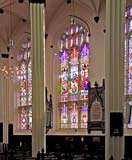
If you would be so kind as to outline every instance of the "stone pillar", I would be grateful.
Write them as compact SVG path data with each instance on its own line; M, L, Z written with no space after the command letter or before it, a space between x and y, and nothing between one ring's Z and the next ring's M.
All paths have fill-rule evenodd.
M123 70L124 66L124 34L125 6L125 1L123 0L106 0L106 42L105 69L106 86L105 95L105 129L106 133L105 140L105 159L108 160L112 154L114 160L120 160L123 158L124 154L124 136L111 137L110 134L110 112L122 112L123 114L123 107L124 101L123 103L124 97L124 91L123 93L124 87L124 82L123 84L124 78L124 74Z
M2 89L1 91L2 95L1 95L2 97L1 110L3 114L2 116L4 117L2 119L3 123L3 143L8 144L8 129L9 113L9 96L10 98L9 89L9 82L10 78L9 78L8 74L4 73L6 72L1 72L1 79L2 85L1 89ZM1 62L2 66L0 67L4 68L5 65L8 72L9 60L7 58L3 58L2 60L2 64Z
M32 156L35 157L38 151L40 151L43 147L46 152L46 142L45 113L45 106L46 108L45 101L45 75L45 41L44 37L45 33L44 27L45 23L45 14L44 3L36 3L40 1L31 1L30 2L30 6L31 26L31 45L32 65L32 90L33 88L32 93L33 94L32 101L32 114L33 118L32 123Z

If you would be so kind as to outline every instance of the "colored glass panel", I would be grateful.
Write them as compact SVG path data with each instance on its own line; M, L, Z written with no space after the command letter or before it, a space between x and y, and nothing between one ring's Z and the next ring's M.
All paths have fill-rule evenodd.
M23 130L27 130L32 128L32 112L31 107L28 106L31 105L32 105L32 64L30 59L31 55L30 56L31 45L29 41L27 42L22 44L22 48L20 52L21 60L19 63L21 62L20 69L21 70L17 73L18 89L18 104L19 110L21 107L21 112L19 112L19 129Z
M26 104L26 93L27 95L26 91L27 87L26 76L26 64L24 63L22 63L21 68L21 79L20 84L21 82L20 87L20 93L21 91L20 96L21 94L20 99L20 104L21 106L25 106Z
M19 128L22 130L26 130L27 128L27 114L25 109L23 107L19 115Z
M71 65L75 65L78 64L78 49L74 47L74 48L71 49L70 54L70 61Z
M81 109L81 128L87 128L88 114L88 106L85 102Z
M78 94L78 65L74 66L71 66L70 83L71 81L70 85L70 93L73 94Z
M130 8L130 10L129 15L132 16L132 8Z
M131 95L132 93L132 36L131 34L129 41L129 62L128 75L128 94Z
M78 23L73 19L71 21L71 25L68 27L64 33L61 38L61 42L62 42L63 42L63 48L61 43L60 42L60 49L59 53L60 63L59 86L60 100L61 106L63 106L61 109L61 128L68 128L66 127L74 128L78 128L78 118L82 122L82 126L81 124L80 127L85 128L87 127L86 124L83 124L85 122L86 115L84 109L85 111L85 107L80 106L75 106L77 105L73 102L80 101L88 101L88 91L89 77L88 73L89 69L89 34L85 28ZM65 121L71 124L67 125L62 125L63 118L62 117L63 113L62 115L63 110L68 114L66 117ZM79 113L78 111L78 107L80 108L84 108L82 109L83 111ZM63 109L65 101L67 105L66 109L64 109ZM85 118L80 118L82 114L82 117L85 117ZM65 110L67 109L69 112ZM72 106L70 105L73 104Z
M32 129L32 108L29 109L28 118L28 125L29 129Z
M129 25L129 30L131 33L132 29L132 20L130 20Z
M68 110L66 106L64 105L61 109L61 128L67 128L68 126L67 127L68 123Z
M67 72L63 72L61 75L61 95L68 95L68 73Z
M68 71L68 60L69 58L68 53L65 49L64 51L60 53L60 58L61 62L60 60L61 66L61 72Z
M81 63L88 63L89 59L89 47L87 43L85 44L82 46L81 45L80 54L80 59Z
M29 61L28 68L28 105L31 105L32 103L32 68L31 61Z
M71 107L70 116L70 128L78 128L78 109L76 105L77 104L73 104Z

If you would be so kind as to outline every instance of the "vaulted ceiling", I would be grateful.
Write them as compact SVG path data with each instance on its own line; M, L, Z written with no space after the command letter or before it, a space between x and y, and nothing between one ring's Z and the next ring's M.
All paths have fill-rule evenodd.
M23 3L19 3L18 0L1 0L0 3L0 52L8 52L7 48L9 44L9 40L12 39L14 43L13 48L10 52L17 52L20 45L23 41L30 37L30 6L28 0L24 0ZM94 16L98 15L101 9L101 3L105 1L106 0L71 0L71 4L67 4L67 0L47 0L46 3L45 17L46 21L46 30L48 30L48 27L52 20L56 17L59 10L64 9L70 8L73 9L73 7L77 7L79 8L80 5L82 5L90 11L88 12L92 12L96 15Z

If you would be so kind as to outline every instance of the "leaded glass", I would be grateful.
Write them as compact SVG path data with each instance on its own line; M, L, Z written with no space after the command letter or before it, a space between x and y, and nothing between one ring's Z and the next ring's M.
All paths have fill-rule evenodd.
M132 6L130 9L129 15L132 16Z
M87 128L88 116L88 106L85 102L82 106L81 111L81 128Z
M26 130L27 128L27 124L28 120L27 116L26 109L22 108L19 114L19 128L22 130Z
M70 83L71 81L70 86L70 93L73 94L78 94L78 65L74 65L73 67L72 65L70 71L71 69L70 79Z
M70 128L78 128L78 109L75 103L71 106L70 110L71 108L70 115Z
M19 70L17 73L18 89L18 97L17 95L18 101L18 109L21 108L21 111L18 116L19 116L19 129L23 130L27 130L32 128L32 112L31 108L32 102L32 67L30 51L31 49L30 43L29 41L27 42L22 44L22 47L19 53L20 57L21 57L21 61L19 61L20 65Z
M28 115L28 121L29 127L28 125L29 129L32 129L32 108L30 107Z
M28 68L28 105L31 105L32 103L32 68L31 61L29 61Z
M131 33L132 29L132 18L129 23L129 30Z
M70 26L67 27L65 31L62 35L60 41L59 45L60 44L59 48L60 48L59 52L60 64L59 76L59 80L58 85L59 83L60 102L61 106L63 106L61 109L61 124L62 124L62 119L65 110L65 114L68 114L65 121L70 123L69 125L61 125L61 129L62 128L68 128L66 127L75 128L79 128L77 127L85 128L87 124L82 124L79 122L78 124L78 120L80 116L85 117L85 112L78 112L78 108L81 108L82 106L81 104L88 101L88 95L89 75L88 73L89 69L89 34L86 29L86 28L79 24L76 20L72 19L71 22ZM85 121L85 118L82 118L81 121ZM79 102L79 105L75 103L75 102ZM84 106L82 110L85 110Z
M64 105L61 109L61 128L67 128L68 126L68 108Z
M129 39L129 63L128 76L128 94L131 95L132 93L132 34Z
M26 92L27 88L26 75L26 64L23 62L21 66L21 75L20 88L20 93L21 91L20 96L21 94L20 99L20 104L21 106L25 106L26 104Z

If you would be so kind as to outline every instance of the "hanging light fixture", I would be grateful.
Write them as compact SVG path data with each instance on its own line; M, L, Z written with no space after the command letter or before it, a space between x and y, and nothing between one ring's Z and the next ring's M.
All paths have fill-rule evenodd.
M8 46L7 50L10 51L11 47L12 48L14 44L13 38L12 40L12 11L11 0L10 1L10 16L9 14L10 21L9 19L10 23L10 32L9 39Z
M10 67L4 66L2 67L4 68L0 68L0 70L2 74L4 79L9 79L7 78L13 79L14 75L14 72L18 72L19 71L18 67L14 66L8 66Z
M4 64L0 69L1 74L0 75L5 79L9 78L12 79L13 79L14 74L18 72L19 71L18 67L14 65L13 60L14 60L12 55L11 57L10 57L9 53L3 53L2 52L1 57L3 60L6 59L7 59L8 63L9 62L9 58L11 58L11 66L10 64L6 64L6 65ZM11 48L14 46L14 42L12 36L12 11L11 0L10 0L9 9L10 13L9 11L9 15L10 31L8 41L7 47L7 51L10 52Z

